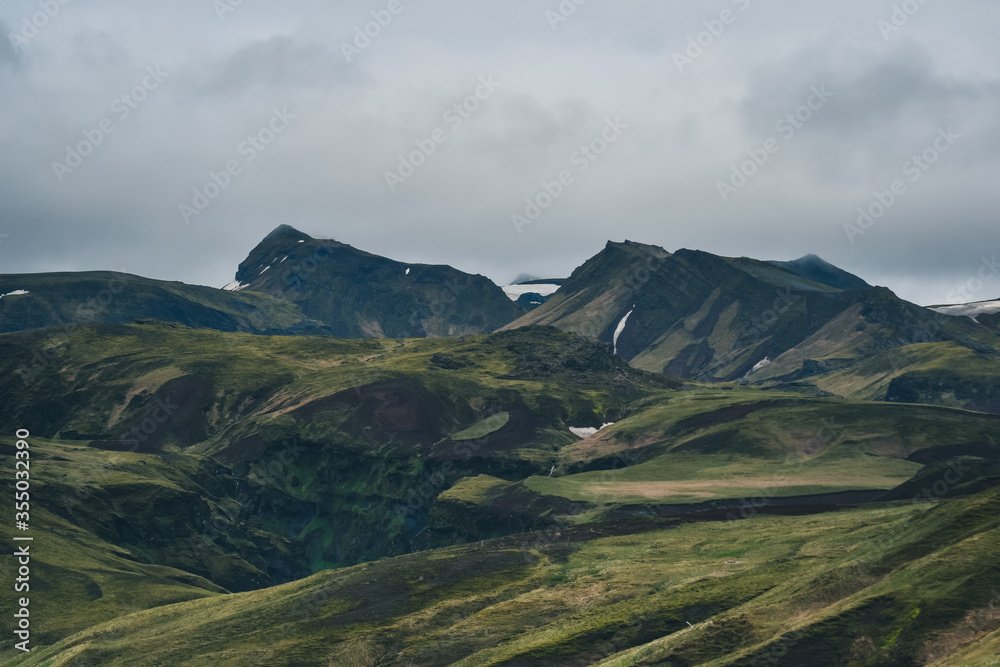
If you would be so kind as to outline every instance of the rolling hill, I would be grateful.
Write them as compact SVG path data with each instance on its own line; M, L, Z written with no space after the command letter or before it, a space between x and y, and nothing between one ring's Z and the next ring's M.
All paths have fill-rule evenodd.
M745 664L782 650L797 665L820 646L838 661L858 651L876 661L934 654L936 643L982 652L965 616L990 608L982 582L971 595L969 580L993 581L999 417L950 408L847 401L759 387L688 382L632 369L603 344L543 326L460 338L347 340L325 337L248 335L149 322L81 327L69 332L46 371L23 381L15 351L41 351L48 339L24 331L0 335L0 372L12 379L0 389L4 421L32 431L33 522L41 549L33 560L38 586L65 594L39 600L37 628L43 649L26 656L2 653L15 664L249 664L569 664L648 657L648 665L679 660ZM918 593L929 580L940 584L928 594ZM582 439L570 427L595 429Z
M175 282L160 281L133 275L110 272L77 272L73 273L21 274L0 274L0 332L61 328L67 331L85 324L126 324L138 319L153 319L198 328L266 334L299 334L322 335L331 333L329 327L307 317L294 304L259 293L238 293Z

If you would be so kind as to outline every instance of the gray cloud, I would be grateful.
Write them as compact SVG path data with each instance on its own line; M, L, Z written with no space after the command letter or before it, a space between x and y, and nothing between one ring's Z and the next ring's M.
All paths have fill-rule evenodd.
M317 91L335 91L346 84L359 82L362 78L359 69L350 67L339 52L332 45L312 43L301 44L287 35L275 35L265 39L255 40L239 47L234 53L225 55L221 62L191 64L191 78L197 82L192 87L192 92L199 94L233 95L258 87L267 87L281 90L290 89L311 89Z
M11 68L20 64L20 58L15 46L15 39L10 37L15 32L12 26L4 21L0 20L0 68Z
M348 61L342 49L385 3L375 1L346 7L311 1L288 8L243 4L220 19L208 4L188 0L152 7L120 0L104 0L81 9L71 2L20 50L0 42L0 202L0 272L109 268L215 286L227 283L250 247L281 222L403 260L448 263L505 282L519 273L563 276L613 238L782 260L813 252L917 302L941 302L986 253L1000 252L995 220L1000 74L993 30L1000 8L985 1L951 7L928 4L887 42L876 23L890 15L892 2L804 3L783 7L722 1L674 6L646 0L626 4L589 1L553 31L545 14L559 3L522 0L487 6L453 0L430 5L411 2ZM939 127L951 127L963 137L852 245L843 229L873 197L901 175L903 163L932 144ZM606 119L619 117L629 127L535 222L517 234L510 217L570 164L575 152L599 135ZM781 149L726 202L716 185L771 136L781 138ZM727 7L738 17L684 72L678 72L672 56ZM242 172L188 225L178 209L234 159ZM791 138L780 137L774 124L808 100L811 87L825 85L835 94ZM393 192L384 175L440 127L448 138ZM116 128L60 182L52 166L109 118ZM239 147L267 126L276 108L295 115L286 129L250 161ZM448 112L475 92L480 76L491 76L502 84L456 127ZM123 118L113 103L147 81L148 66L170 72ZM36 6L20 1L0 9L0 26L5 34Z

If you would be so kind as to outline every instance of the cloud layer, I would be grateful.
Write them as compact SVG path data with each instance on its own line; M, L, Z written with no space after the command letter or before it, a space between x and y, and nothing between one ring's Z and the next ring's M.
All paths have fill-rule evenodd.
M692 3L514 0L504 3L381 1L337 5L309 1L282 7L230 0L160 3L16 0L0 7L0 202L0 272L112 269L185 282L223 285L260 237L282 222L403 261L446 263L505 282L521 273L562 277L612 239L784 260L812 252L918 303L943 303L1000 249L996 221L1000 134L1000 60L994 34L1000 7L988 1L925 2L766 3L750 0ZM974 296L1000 297L1000 276ZM622 129L613 142L602 136L610 120ZM942 132L954 138L945 152L937 141Z

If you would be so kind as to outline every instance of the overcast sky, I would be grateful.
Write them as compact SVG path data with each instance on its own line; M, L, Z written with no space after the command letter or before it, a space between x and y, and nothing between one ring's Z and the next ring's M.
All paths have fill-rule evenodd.
M403 261L449 264L506 283L520 273L563 277L612 239L767 259L790 259L812 252L922 305L950 301L1000 249L997 212L1000 201L1000 3L988 0L895 1L853 0L826 2L583 0L516 0L485 2L420 0L286 3L251 1L4 0L0 9L0 273L107 269L219 287L231 280L239 262L268 231L283 223ZM1000 273L967 294L975 300L1000 297ZM860 206L882 216L858 223ZM907 162L924 154L933 164ZM547 207L534 211L525 198Z

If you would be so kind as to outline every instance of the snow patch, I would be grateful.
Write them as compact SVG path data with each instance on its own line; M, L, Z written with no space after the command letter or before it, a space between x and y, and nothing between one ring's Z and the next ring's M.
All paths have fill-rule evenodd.
M549 296L557 291L560 286L553 284L536 284L534 285L513 285L503 286L502 288L506 295L513 301L517 301L519 297L525 294L538 294L544 297Z
M956 317L963 316L969 317L975 321L979 315L1000 313L1000 300L989 301L955 305L931 307L930 309L940 313Z
M771 364L771 360L767 357L766 357L754 365L750 372L753 373Z
M288 258L287 254L286 256L282 258L282 260L278 263L281 263L288 259Z
M304 243L304 240L299 240L298 243Z
M614 421L609 423L604 423L600 428L588 427L570 427L569 430L575 435L581 438L587 438L597 433L598 431L613 425Z
M405 272L405 275L409 275L411 269L409 268L407 268Z
M240 283L239 281L234 280L226 285L221 289L228 291L239 291L249 286L249 284Z
M17 296L26 295L30 292L26 290L17 290L4 294L0 294L0 299L6 296Z
M258 274L261 275L267 271L267 270L272 267L270 265L266 267Z
M618 324L615 331L613 339L613 354L617 355L617 344L620 336L623 331L630 316L634 311L635 305L622 319Z

